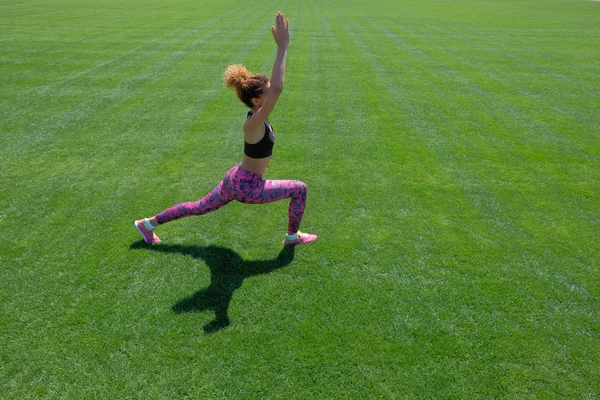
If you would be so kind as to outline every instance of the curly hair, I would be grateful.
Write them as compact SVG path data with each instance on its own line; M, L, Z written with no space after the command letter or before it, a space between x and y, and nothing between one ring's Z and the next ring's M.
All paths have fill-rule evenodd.
M260 97L266 84L269 80L267 75L263 74L251 74L244 65L230 65L226 70L224 74L224 82L227 87L235 89L238 97L244 104L251 108L253 107L252 99Z

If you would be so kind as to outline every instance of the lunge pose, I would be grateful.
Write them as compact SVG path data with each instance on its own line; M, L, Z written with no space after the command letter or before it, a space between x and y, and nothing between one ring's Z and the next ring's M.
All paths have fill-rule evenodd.
M244 136L244 156L241 164L235 166L228 171L221 182L208 194L198 201L181 203L163 211L153 217L135 221L135 226L147 243L157 243L161 241L154 233L156 226L184 217L204 214L217 210L233 200L250 204L263 204L290 198L289 211L288 232L283 242L285 246L307 243L317 240L317 236L300 232L299 228L303 215L306 201L307 187L303 182L292 180L264 180L263 176L271 157L275 137L273 129L267 118L274 108L279 97L283 90L286 55L290 37L289 32L289 21L279 12L276 16L276 26L272 26L271 30L278 49L270 82L266 75L249 73L245 67L240 65L230 65L225 72L225 86L235 89L238 97L250 110L243 128Z

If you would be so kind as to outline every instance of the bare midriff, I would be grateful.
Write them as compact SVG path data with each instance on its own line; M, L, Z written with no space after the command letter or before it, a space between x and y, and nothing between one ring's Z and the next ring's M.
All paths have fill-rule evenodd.
M268 164L270 160L270 157L262 158L260 159L252 158L244 154L244 157L241 164L240 163L241 168L247 171L263 176Z

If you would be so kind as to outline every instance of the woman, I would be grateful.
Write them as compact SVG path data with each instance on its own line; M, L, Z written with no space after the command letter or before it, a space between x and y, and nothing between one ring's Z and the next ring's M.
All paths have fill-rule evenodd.
M303 182L292 180L263 180L262 178L269 162L274 142L273 129L267 118L274 108L283 89L286 54L289 41L289 22L280 11L276 16L276 27L270 27L278 49L270 83L267 76L262 74L250 74L244 66L236 65L229 66L225 73L225 85L236 90L238 98L250 108L243 128L244 134L244 156L242 162L228 171L223 179L208 195L196 202L185 202L174 206L149 219L135 220L135 226L147 243L157 243L161 241L154 233L155 228L160 225L181 218L194 215L202 215L216 210L234 200L244 203L255 204L263 204L290 198L288 232L284 240L284 245L294 245L314 242L318 236L300 232L299 228L305 207L307 189Z

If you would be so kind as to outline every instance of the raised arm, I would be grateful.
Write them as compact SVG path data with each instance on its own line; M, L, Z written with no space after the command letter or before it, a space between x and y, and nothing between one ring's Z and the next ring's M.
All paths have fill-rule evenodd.
M270 82L270 87L266 94L265 100L261 108L250 118L245 122L244 131L253 131L260 128L271 112L273 110L278 99L283 90L287 49L290 41L289 26L289 22L280 11L276 16L276 26L272 26L271 30L278 49L276 58L274 64Z
M277 93L281 93L283 89L286 58L287 49L289 44L290 37L289 32L289 22L280 11L276 17L276 21L277 27L272 26L271 29L273 36L278 48L277 56L274 65L271 77L271 90Z

